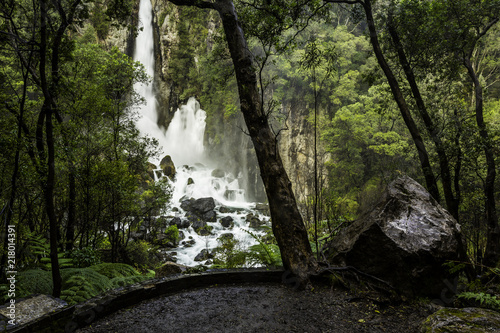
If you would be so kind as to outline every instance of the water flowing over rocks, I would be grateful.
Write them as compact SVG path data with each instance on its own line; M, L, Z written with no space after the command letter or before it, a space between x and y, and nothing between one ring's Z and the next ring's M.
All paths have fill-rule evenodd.
M460 227L450 214L438 204L422 186L407 176L403 176L390 183L373 210L365 214L340 232L331 242L328 256L331 263L346 266L351 266L388 282L402 293L408 295L439 295L444 288L447 280L453 280L442 265L449 260L457 260L460 232Z

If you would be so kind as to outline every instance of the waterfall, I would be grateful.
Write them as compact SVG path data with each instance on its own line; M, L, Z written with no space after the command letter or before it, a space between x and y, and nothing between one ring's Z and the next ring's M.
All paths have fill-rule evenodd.
M176 168L175 179L170 182L173 189L168 215L171 223L189 217L181 206L183 200L190 199L213 198L216 205L212 212L217 216L215 222L206 222L211 232L200 235L191 226L181 229L182 238L178 247L171 251L178 263L193 266L201 263L210 264L207 260L195 260L196 255L203 250L210 250L219 245L218 238L223 234L231 234L233 239L237 240L242 250L258 242L245 231L250 229L250 222L260 224L269 224L269 217L256 210L256 203L245 201L245 191L238 184L243 184L242 175L234 175L225 170L213 169L212 165L217 165L209 160L205 152L204 137L206 114L194 97L176 111L165 133L158 125L155 93L153 83L147 84L136 83L133 88L145 99L145 104L140 106L139 111L140 118L136 124L142 135L152 137L158 140L163 152L162 156L170 155ZM150 77L154 77L155 68L152 8L150 0L141 0L139 12L140 30L136 39L134 59L142 63ZM223 227L222 219L231 220L231 226ZM251 229L253 234L264 234L259 229ZM157 165L159 161L152 161Z
M141 0L139 10L139 32L135 42L134 60L142 63L147 75L152 79L154 78L155 68L154 47L153 24L152 26L153 18L152 6L150 0ZM142 135L151 137L157 139L163 148L166 144L164 132L158 125L157 122L158 121L156 99L153 83L135 83L134 90L143 98L145 103L140 106L139 111L140 119L135 123ZM156 164L158 164L158 161L152 161Z

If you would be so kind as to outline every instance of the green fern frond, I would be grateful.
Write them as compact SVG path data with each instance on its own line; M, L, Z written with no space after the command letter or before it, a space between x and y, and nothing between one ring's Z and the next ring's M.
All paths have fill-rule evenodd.
M103 263L91 266L88 268L111 279L118 277L123 277L141 275L136 269L129 265L120 263Z
M495 296L481 292L480 293L470 292L463 292L456 297L468 300L472 300L478 302L483 306L487 308L499 311L500 309L500 299L499 299Z

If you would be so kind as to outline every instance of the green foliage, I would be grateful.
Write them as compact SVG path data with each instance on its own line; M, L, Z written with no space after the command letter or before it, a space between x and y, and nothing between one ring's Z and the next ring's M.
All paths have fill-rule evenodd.
M31 234L31 236L28 241L28 250L31 254L37 258L34 262L38 262L38 265L42 268L46 270L51 270L50 245L48 241L43 236ZM72 267L74 263L73 262L72 258L68 258L65 253L61 252L58 254L59 268L65 268Z
M24 297L37 293L44 294L51 294L53 286L52 283L52 277L50 272L45 270L37 269L25 270L27 271L18 272L17 276L19 281L15 288L18 288L18 294L15 296Z
M144 270L150 268L156 267L159 263L157 258L155 255L157 249L150 244L146 241L142 240L136 240L129 243L126 248L126 252L129 260L137 269Z
M138 283L145 280L149 278L148 276L138 275L134 275L136 276L116 277L110 280L111 288L117 288L133 284Z
M110 289L116 288L140 282L154 277L154 271L150 271L146 274L142 275L129 265L117 263L104 263L84 268L71 268L61 269L61 276L63 281L61 298L71 304L75 304L81 302L98 295ZM18 273L17 293L16 296L20 297L24 297L34 294L52 294L52 277L49 271L38 269L32 269L30 270L22 271ZM2 297L7 290L5 285L1 285Z
M279 248L276 244L269 243L264 241L262 237L248 230L243 230L247 233L259 243L251 246L248 251L247 259L247 263L251 266L258 265L262 265L268 267L275 267L282 266L281 255Z
M61 274L63 281L63 285L61 294L61 298L68 302L70 304L75 304L84 301L108 290L111 289L112 285L109 278L96 272L96 271L90 268L74 268L72 269L67 269L61 270Z
M496 295L494 297L493 295L481 292L478 293L474 292L463 292L456 296L460 299L471 300L472 300L479 303L483 307L498 311L500 311L500 299L498 299Z
M165 229L165 235L167 236L167 240L174 243L174 244L178 242L179 240L179 231L177 226L176 225L172 225Z
M219 237L218 241L219 245L214 249L212 253L214 254L213 263L213 268L232 268L243 267L246 262L246 252L242 251L237 240L232 237Z
M84 247L84 248L72 250L69 255L72 260L74 266L80 268L86 267L98 264L100 263L100 253L96 250L89 247Z
M118 277L123 277L136 276L140 275L138 271L131 266L126 264L120 263L104 263L91 266L88 268L98 273L111 279Z

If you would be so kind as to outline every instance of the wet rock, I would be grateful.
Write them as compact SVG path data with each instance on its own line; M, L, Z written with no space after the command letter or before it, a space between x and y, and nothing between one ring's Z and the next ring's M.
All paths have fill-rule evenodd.
M160 165L160 166L163 171L164 175L170 178L170 179L174 179L176 172L175 166L170 156L168 155L167 155L161 160Z
M149 174L150 179L154 180L155 178L155 169L157 169L157 166L149 162L148 161L147 172L148 176Z
M191 247L196 243L195 240L192 239L187 241L182 241L181 244L185 246L183 247Z
M201 229L206 227L207 225L208 224L204 221L200 220L197 220L193 222L192 226L195 231L196 232L197 232Z
M422 324L421 332L426 333L454 333L477 332L500 332L500 313L492 310L477 308L463 308L459 309L455 308L443 308L428 317Z
M232 217L230 216L225 216L227 217L223 217L220 221L221 225L225 228L232 228L234 225L234 221Z
M217 178L223 178L225 176L225 172L223 170L219 169L214 169L211 174L212 177Z
M187 185L191 185L194 184L194 181L190 176L187 181Z
M229 240L235 239L234 238L234 234L230 233L226 233L222 234L216 239L222 242Z
M407 176L403 176L390 183L375 208L362 216L340 232L331 241L328 257L331 264L346 266L351 266L388 282L402 293L411 296L419 295L432 296L439 295L445 287L445 281L453 279L442 265L449 260L457 260L457 253L459 245L459 226L450 214L438 204L422 186Z
M211 210L202 215L202 219L208 222L216 222L217 220L217 215L215 211L213 210Z
M246 215L246 220L250 225L251 228L260 228L263 224L264 226L265 222L260 220L258 217L251 213Z
M209 197L208 198L204 198L196 199L196 200L192 198L186 200L182 200L181 204L181 208L187 212L191 212L197 215L201 215L215 208L215 202L213 198Z
M165 262L169 261L174 262L176 261L175 254L177 253L173 252L168 252L168 251L164 249L161 249L155 253L156 256L159 262Z
M194 261L202 261L207 260L213 258L213 256L207 249L203 249L194 259Z
M255 209L261 213L268 216L270 215L269 205L265 203L257 203Z
M194 223L193 217L208 222L216 222L217 215L214 210L215 206L215 202L213 198L210 197L206 198L182 200L181 204L181 208L186 211L186 216Z
M155 278L159 278L171 275L179 274L185 271L186 271L187 267L173 262L167 262L161 266L157 269L155 271L156 273Z
M170 222L170 225L176 225L178 229L184 229L189 227L190 226L190 222L189 221L184 219L184 220L178 217L174 217Z
M201 236L205 236L212 235L212 233L213 227L208 225L198 230L197 233Z

